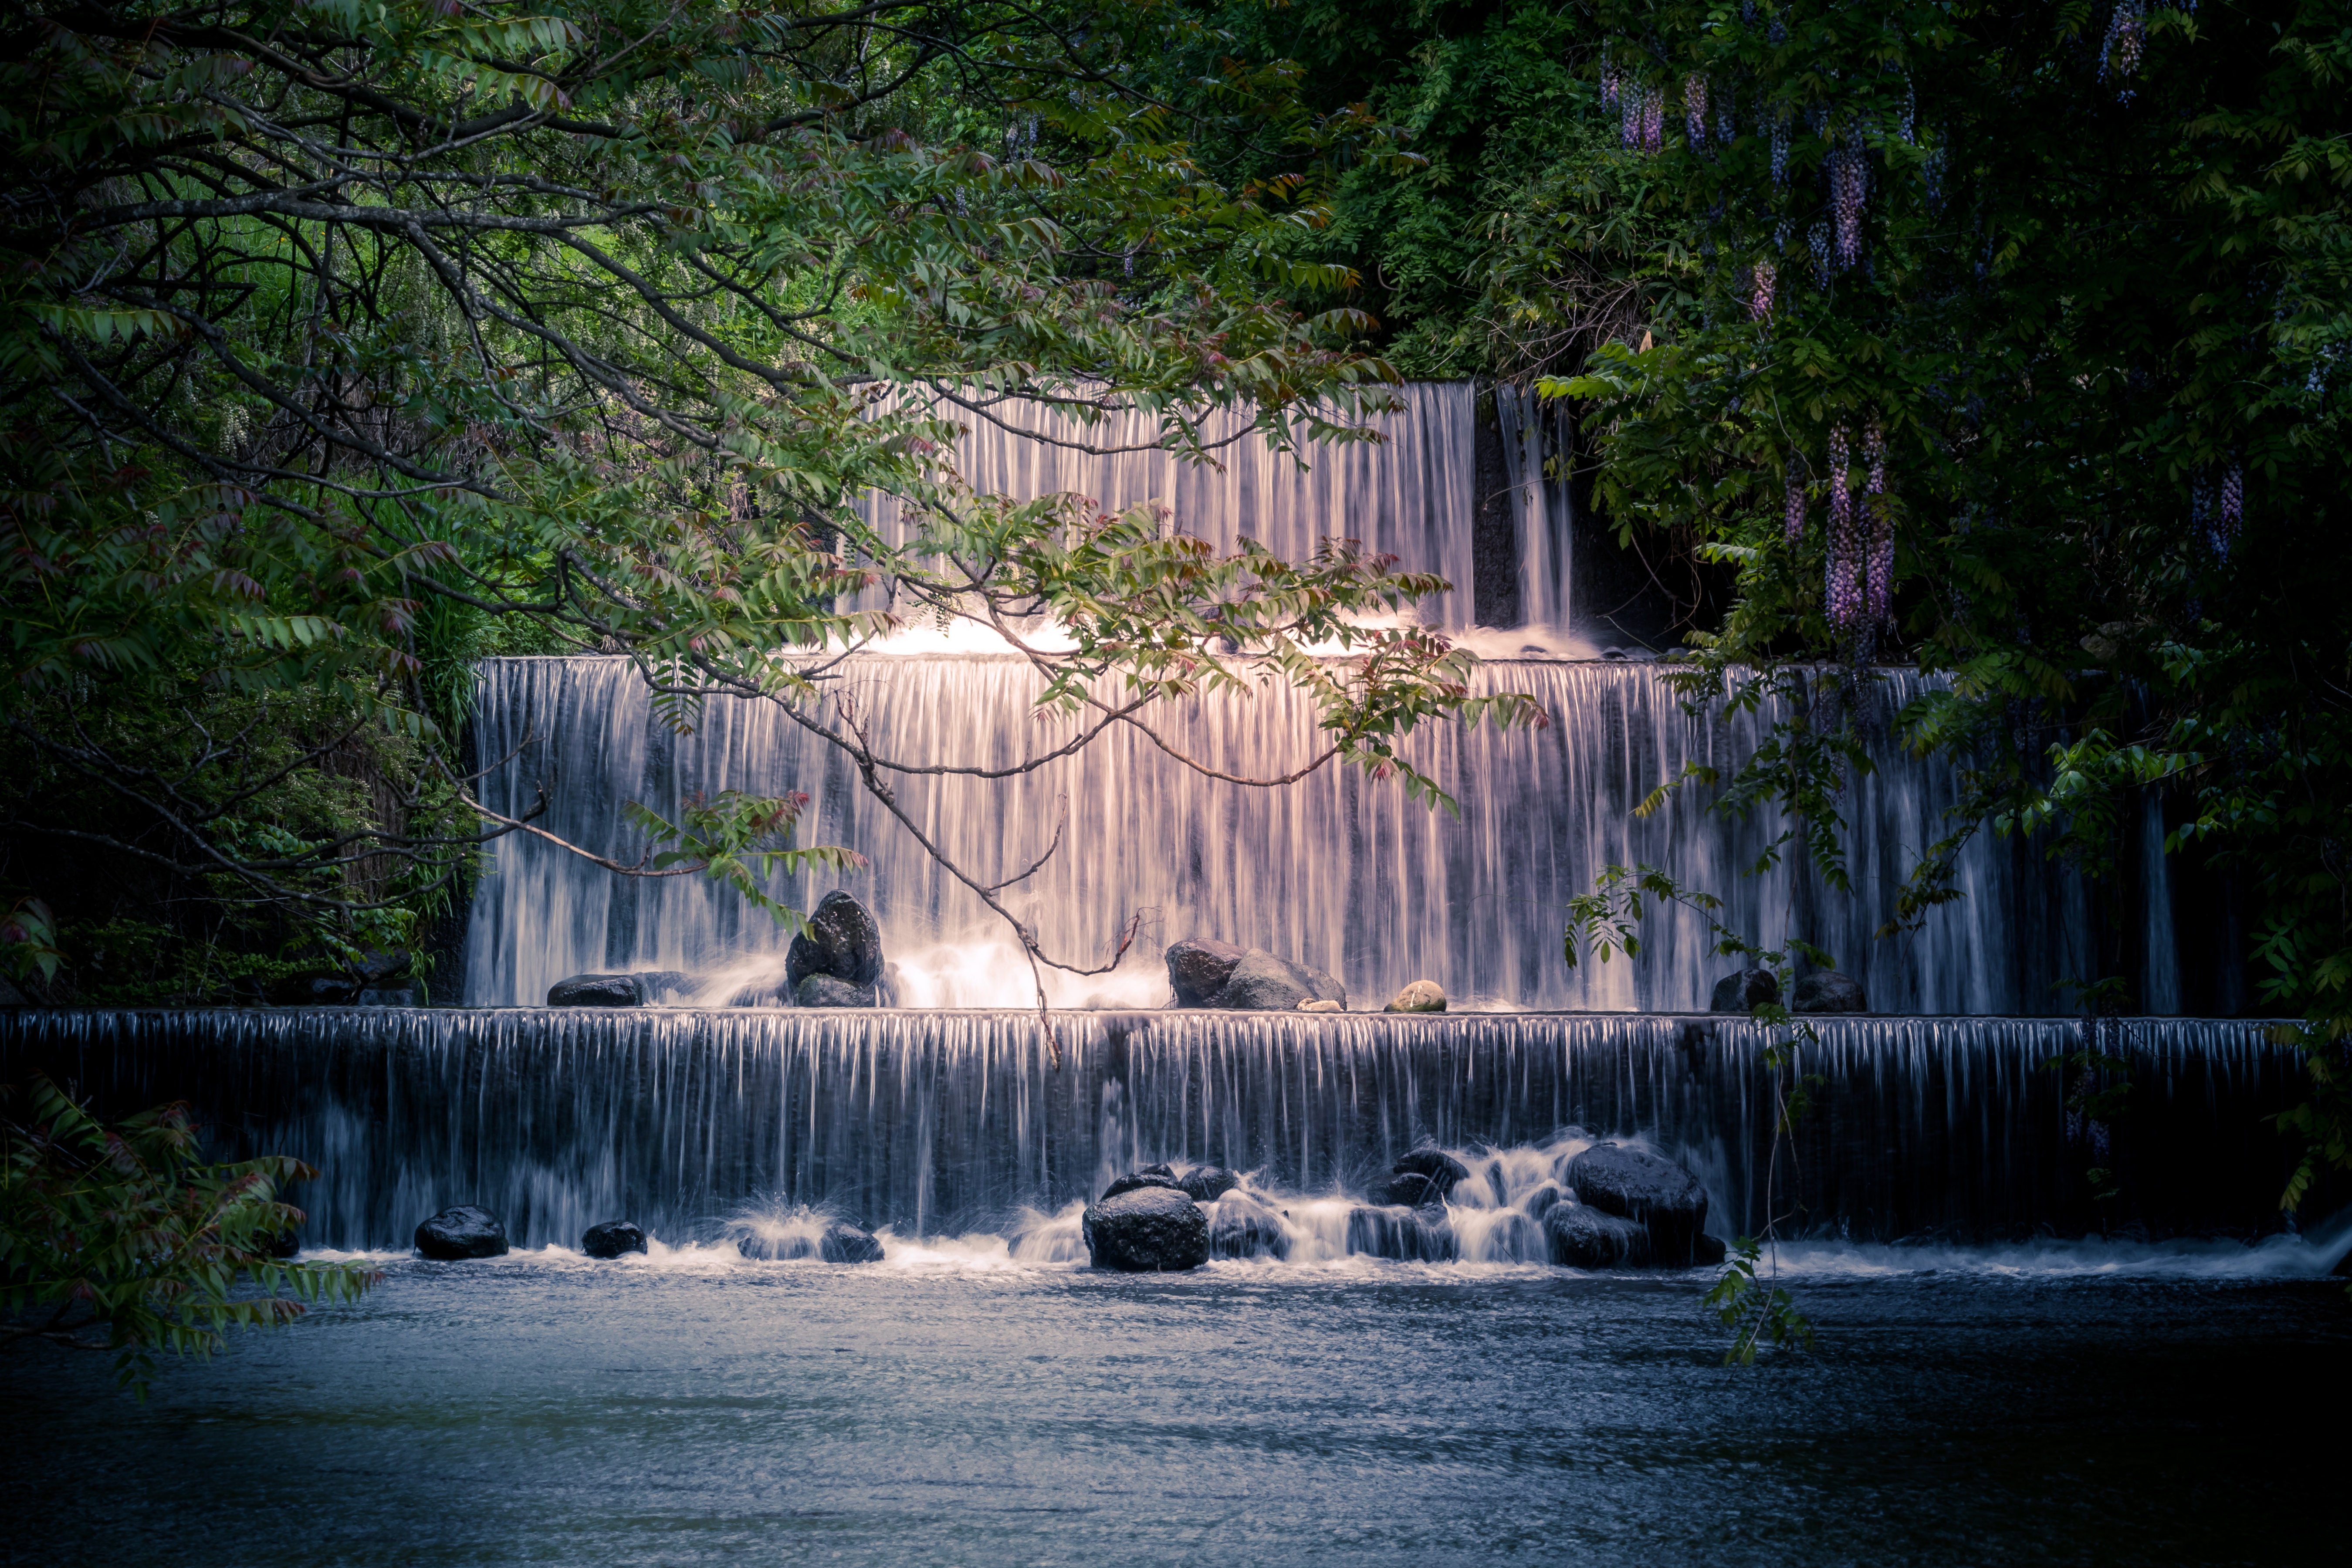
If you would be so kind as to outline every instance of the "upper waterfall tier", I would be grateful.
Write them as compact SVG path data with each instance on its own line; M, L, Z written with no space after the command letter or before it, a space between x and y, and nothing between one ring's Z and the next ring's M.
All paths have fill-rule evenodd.
M1083 494L1112 511L1157 500L1171 507L1173 525L1228 552L1245 535L1287 560L1306 560L1327 537L1347 537L1397 558L1402 569L1439 574L1454 586L1423 607L1433 623L1460 628L1475 622L1479 518L1492 501L1498 569L1516 570L1513 624L1565 628L1570 618L1568 489L1558 478L1558 422L1513 388L1497 390L1497 464L1481 487L1476 390L1469 382L1410 384L1395 390L1402 407L1364 420L1379 440L1309 447L1300 457L1270 452L1239 413L1211 413L1203 425L1212 461L1181 461L1160 447L1156 416L1117 412L1094 424L1031 408L1007 407L994 423L948 405L940 412L967 426L951 451L952 467L978 491L1027 500L1055 493ZM894 540L904 539L895 502L885 496L869 502L867 513Z
M1609 864L1653 864L1723 898L1728 925L1768 945L1799 934L1828 950L1883 1013L2010 1014L2059 1010L2058 981L2096 974L2098 952L2083 884L2032 847L1984 835L1962 862L1959 901L1934 910L1919 931L1878 937L1917 848L1942 836L1958 785L1947 763L1919 762L1885 737L1885 717L1916 692L1916 678L1892 674L1879 692L1877 771L1853 781L1843 802L1853 892L1839 894L1786 868L1751 876L1780 823L1714 816L1695 791L1645 819L1632 808L1690 762L1728 770L1751 752L1774 712L1689 717L1648 665L1524 662L1485 666L1479 686L1532 693L1552 720L1538 732L1428 727L1413 742L1420 760L1461 802L1459 820L1333 767L1284 790L1259 791L1202 778L1125 731L1034 773L994 784L901 777L898 798L927 833L984 882L1013 876L1047 848L1065 799L1069 821L1061 849L1012 896L1054 953L1084 966L1101 963L1128 915L1149 911L1136 952L1109 977L1052 977L1056 1005L1154 1006L1169 994L1160 948L1196 934L1265 948L1338 974L1362 1007L1417 978L1435 979L1462 1007L1698 1010L1726 969L1700 921L1673 910L1650 916L1640 958L1570 968L1561 958L1565 904ZM670 816L692 792L806 793L813 800L797 841L848 845L868 858L865 871L806 879L782 890L807 910L831 886L845 887L878 914L900 1005L1021 1005L1034 994L1011 936L868 797L843 760L769 703L714 701L693 735L676 737L654 716L642 679L620 658L491 660L481 672L477 734L488 806L519 816L546 790L551 805L538 824L572 844L628 862L644 848L619 807L638 799ZM701 878L633 881L520 834L501 841L472 906L463 998L475 1005L537 1005L560 977L593 970L741 968L744 981L779 972L786 939L768 916ZM1017 659L978 657L860 657L839 679L881 751L909 763L1010 764L1051 746L1066 730L1031 710L1038 677ZM1215 694L1171 717L1168 740L1221 769L1259 775L1297 765L1315 732L1309 704L1277 680L1245 697ZM2142 1011L2181 1010L2165 856L2146 866Z

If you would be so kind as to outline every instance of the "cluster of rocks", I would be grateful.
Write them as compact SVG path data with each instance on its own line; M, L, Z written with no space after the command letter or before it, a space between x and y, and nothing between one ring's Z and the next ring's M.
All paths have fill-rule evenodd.
M1859 982L1837 971L1821 971L1799 977L1792 990L1789 1010L1800 1014L1862 1014L1869 1011L1866 994ZM1777 976L1769 970L1753 966L1724 977L1712 991L1710 1012L1747 1015L1757 1006L1780 1002L1780 989Z
M879 1005L885 961L878 926L870 912L852 896L836 890L826 895L808 919L806 931L795 936L787 952L785 975L781 985L761 984L743 989L729 998L730 1006L874 1007ZM558 982L546 994L550 1007L638 1007L677 1000L697 989L696 976L675 970L614 973L583 973Z
M1262 1011L1341 1012L1347 1010L1348 995L1343 984L1327 972L1288 960L1264 949L1244 948L1214 939L1195 937L1179 941L1164 950L1171 990L1171 1007ZM1446 1010L1446 994L1433 982L1420 979L1405 986L1383 1009L1391 1013L1441 1013Z
M1573 1202L1564 1194L1542 1207L1540 1218L1554 1263L1579 1268L1649 1267L1675 1268L1722 1262L1726 1254L1723 1241L1704 1232L1709 1199L1704 1187L1684 1168L1654 1153L1603 1142L1573 1157L1564 1173Z
M461 1205L444 1209L418 1225L415 1236L415 1249L425 1258L443 1261L460 1261L504 1256L511 1250L508 1231L498 1215L479 1205ZM818 1257L830 1263L880 1262L885 1251L873 1234L835 1219L813 1235L775 1239L748 1234L738 1241L738 1249L744 1257L761 1259ZM629 1221L612 1220L591 1226L582 1237L581 1251L593 1259L608 1260L648 1251L646 1233Z
M760 1260L797 1260L814 1257L829 1263L852 1264L883 1261L884 1249L876 1236L845 1221L832 1219L814 1231L796 1230L778 1237L752 1232L739 1237L736 1249L744 1257Z

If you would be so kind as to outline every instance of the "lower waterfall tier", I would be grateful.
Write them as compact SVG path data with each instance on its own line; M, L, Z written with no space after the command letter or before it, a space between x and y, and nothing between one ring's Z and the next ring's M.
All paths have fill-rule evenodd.
M1257 1188L1309 1197L1361 1193L1416 1144L1494 1152L1545 1144L1562 1133L1644 1140L1695 1172L1713 1196L1709 1229L1727 1238L1760 1228L1777 1101L1764 1030L1743 1020L1649 1015L1254 1015L1166 1011L1055 1016L1060 1067L1034 1013L224 1009L178 1012L86 1011L0 1014L0 1083L43 1071L114 1114L180 1099L199 1110L217 1154L293 1153L322 1172L294 1201L309 1211L308 1247L404 1248L418 1220L451 1204L477 1203L502 1215L518 1246L574 1245L589 1224L625 1217L672 1241L714 1236L748 1211L808 1205L908 1237L1019 1230L1153 1160L1207 1163L1252 1173ZM1975 1243L2042 1233L2242 1234L2275 1228L2287 1147L2262 1120L2291 1100L2295 1058L2250 1022L1853 1017L1819 1019L1780 1083L1806 1079L1811 1103L1780 1152L1781 1234ZM2065 1059L2087 1050L2128 1066L2127 1108L2106 1125L2084 1118Z

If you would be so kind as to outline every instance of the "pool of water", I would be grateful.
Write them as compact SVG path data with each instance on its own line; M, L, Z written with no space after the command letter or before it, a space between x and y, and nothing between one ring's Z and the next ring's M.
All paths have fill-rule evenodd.
M1743 1370L1720 1365L1725 1336L1697 1302L1705 1276L1599 1277L1541 1267L1218 1264L1186 1277L1124 1277L1021 1262L985 1240L892 1248L885 1264L752 1263L724 1248L686 1248L603 1265L558 1250L457 1266L394 1258L377 1292L274 1334L246 1336L215 1363L166 1365L144 1406L111 1392L103 1358L20 1347L0 1360L7 1561L124 1564L790 1563L2160 1563L2305 1562L2342 1549L2340 1422L2352 1384L2352 1305L2312 1247L2027 1247L1999 1253L1808 1247L1787 1254L1788 1280L1822 1333L1817 1352Z

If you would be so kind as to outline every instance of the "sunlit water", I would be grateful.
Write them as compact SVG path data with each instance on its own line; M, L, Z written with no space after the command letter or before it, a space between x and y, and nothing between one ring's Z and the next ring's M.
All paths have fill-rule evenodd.
M2002 1254L1792 1247L1783 1276L1822 1331L1816 1354L1743 1371L1720 1365L1725 1336L1698 1302L1706 1274L1611 1277L1519 1265L1216 1264L1187 1277L1123 1277L1017 1258L1003 1238L889 1239L882 1265L751 1262L726 1245L672 1247L604 1265L557 1248L459 1266L387 1258L381 1289L204 1365L169 1366L145 1407L110 1392L100 1359L16 1350L5 1364L9 1561L213 1563L1193 1563L2293 1562L2335 1546L2333 1422L2351 1387L2347 1301L2311 1243L2138 1248L2054 1244Z

